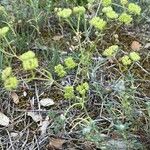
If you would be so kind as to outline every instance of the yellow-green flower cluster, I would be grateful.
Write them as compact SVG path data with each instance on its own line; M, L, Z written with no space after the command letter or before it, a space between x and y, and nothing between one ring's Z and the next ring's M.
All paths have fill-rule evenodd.
M64 70L67 69L72 69L76 67L77 65L75 61L74 61L72 57L67 57L64 61L64 63L66 67L65 69L63 65L59 64L56 66L55 66L54 70L55 68L55 71L59 77L63 77L68 73Z
M126 66L131 64L132 62L128 55L125 55L121 58L122 64Z
M73 9L73 13L76 14L80 14L80 15L85 13L86 9L82 6L77 6L79 7L74 7Z
M59 9L59 11L57 13L58 16L65 19L71 16L72 12L73 11L69 8L65 8L63 9Z
M59 65L55 66L54 70L55 68L55 71L59 77L64 77L66 74L66 72L64 68L61 64L57 64Z
M112 0L102 0L102 5L104 6L108 6L112 4Z
M138 53L136 52L131 52L128 57L128 55L125 55L121 58L122 64L126 66L131 64L132 62L133 60L133 62L138 61L141 59Z
M5 7L1 5L0 6L0 12L4 12L5 11Z
M111 6L107 6L109 7L104 7L102 10L102 12L106 14L107 17L111 19L115 19L118 18L118 14L115 12Z
M72 69L76 67L77 65L73 59L72 57L67 57L64 61L66 66L68 67L66 68Z
M12 90L16 88L17 88L19 82L18 81L16 77L12 75L12 68L10 67L5 68L2 72L2 79L4 82L4 86L6 90Z
M120 2L122 5L126 5L128 2L128 0L120 0Z
M100 30L103 30L104 29L106 25L106 21L103 21L105 20L98 18L100 17L95 17L90 20L90 24L94 26L96 28Z
M76 90L82 95L86 95L84 94L89 90L89 86L87 82L86 82L82 83L82 84L77 86Z
M35 56L35 53L33 51L29 51L23 54L19 57L22 62L23 66L23 69L26 70L33 70L37 68L38 66L38 60Z
M7 32L8 34L9 28L7 25L6 27L0 28L0 37L2 37L6 36Z
M133 61L139 61L141 59L138 53L136 52L131 52L129 55L130 59Z
M119 17L119 21L128 25L129 24L130 24L133 19L132 19L131 15L129 15L126 13L122 13Z
M109 7L103 7L102 11L103 13L107 13L114 10L113 9L111 6L107 6Z
M128 11L133 14L138 15L140 15L141 11L141 7L138 5L134 3L129 3L128 7Z
M113 56L118 50L119 49L118 45L113 45L108 48L104 50L103 55L109 57Z
M75 94L74 96L74 90L73 86L68 85L64 87L64 96L66 99L70 99L74 98Z
M2 79L2 80L6 80L8 77L12 75L12 68L10 67L5 68L2 72L2 77L1 75Z
M118 18L118 14L114 11L113 10L108 12L107 11L106 16L111 19L115 19Z

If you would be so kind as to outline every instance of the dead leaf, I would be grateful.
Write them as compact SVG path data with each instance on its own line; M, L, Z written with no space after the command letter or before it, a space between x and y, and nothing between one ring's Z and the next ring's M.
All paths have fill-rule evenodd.
M38 122L42 120L42 116L36 112L28 112L27 115L31 117L35 122Z
M48 98L45 98L40 100L40 105L45 107L48 106L54 105L54 101L52 99Z
M54 150L52 149L56 150L60 150L64 147L62 147L63 145L66 141L66 140L58 138L50 138L50 141L47 147L48 147L48 150Z
M137 51L139 51L142 46L138 41L133 41L131 45L131 49Z
M150 49L150 43L147 43L144 48L148 49L149 47Z
M41 131L41 135L45 134L48 126L50 123L50 122L48 115L42 123L41 122L41 127L38 129Z
M8 126L9 125L9 121L10 121L8 117L1 112L0 113L0 125L4 126Z
M54 41L58 41L63 38L63 35L57 35L52 38Z
M24 98L25 97L27 96L27 92L25 90L23 93Z
M17 104L19 103L19 99L18 95L14 92L11 92L11 97L14 103Z

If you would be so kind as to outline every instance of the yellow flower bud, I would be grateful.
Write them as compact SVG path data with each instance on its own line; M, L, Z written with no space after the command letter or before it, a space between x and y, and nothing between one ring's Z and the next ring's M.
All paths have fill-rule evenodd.
M11 77L12 72L12 68L10 67L5 68L2 72L2 80L6 80L10 75Z
M64 8L64 9L57 12L57 15L62 18L66 18L70 17L71 13L72 15L72 10L69 8Z
M23 63L23 69L26 70L32 70L37 68L38 66L38 62L37 58L30 58L32 59L24 60Z
M22 61L30 59L35 57L35 53L33 51L30 51L26 52L19 57Z
M7 78L4 83L4 88L5 86L6 90L12 90L16 88L17 88L19 82L16 77L10 76L12 77Z
M131 64L132 62L129 57L129 56L126 55L121 58L122 64L126 66Z
M2 37L6 36L7 32L9 31L9 27L5 26L7 27L0 28L0 37Z
M131 52L129 55L132 61L139 61L140 59L140 57L138 53L136 52Z

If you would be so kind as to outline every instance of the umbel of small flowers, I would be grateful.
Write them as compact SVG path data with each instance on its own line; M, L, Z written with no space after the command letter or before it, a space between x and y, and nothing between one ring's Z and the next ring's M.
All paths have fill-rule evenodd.
M67 57L64 61L64 63L66 67L66 69L74 69L77 65L77 64L73 59L72 57ZM61 64L59 64L54 67L55 71L55 74L56 72L59 77L64 77L67 73L65 70L64 66Z
M80 15L85 13L86 9L82 6L78 6L73 8L73 13L75 14L79 14Z
M7 32L8 34L9 28L10 27L6 26L2 28L0 28L0 37L2 37L6 36Z
M104 7L102 10L102 12L106 14L107 18L114 19L118 18L118 14L115 12L111 6L107 6L109 7Z
M35 56L35 53L33 51L29 51L27 52L26 52L20 56L19 57L22 62L23 66L23 69L26 70L33 70L37 68L38 66L38 60Z
M12 90L16 88L17 88L19 82L15 76L13 76L12 72L12 68L10 67L6 67L2 72L2 79L4 82L4 86L6 90Z
M56 72L59 77L64 77L67 73L65 70L63 65L59 64L58 65L54 67L55 71L55 74Z
M0 14L2 12L3 13L5 11L5 7L1 5L0 6Z
M120 2L122 5L126 5L128 2L128 0L120 0Z
M66 66L67 66L68 69L72 69L76 67L77 65L73 59L72 57L67 57L64 61Z
M103 30L105 27L107 23L105 22L107 21L105 21L99 17L93 17L90 21L89 23L96 28L100 30Z
M104 6L108 6L112 4L112 0L102 0L102 5Z
M119 48L118 45L113 45L104 50L103 55L107 57L113 57L111 56L115 55Z
M68 85L64 87L64 95L65 99L72 99L76 96L74 94L74 90L73 86L69 85Z
M57 11L57 15L60 17L65 19L71 16L72 12L73 11L69 8L65 8L63 9L59 8L58 11L56 10Z
M130 59L133 61L139 61L141 59L139 55L139 53L135 52L131 52L129 55Z
M134 3L129 3L128 8L128 10L131 14L140 15L141 11L141 7Z
M85 95L85 94L89 89L89 84L86 82L85 82L81 84L76 87L76 89L81 95Z
M124 55L121 59L123 65L126 66L130 65L132 62L128 55Z
M129 57L128 55L124 55L121 59L123 65L127 66L131 64L133 62L139 61L141 58L139 55L139 53L135 52L130 52Z
M132 16L124 12L119 16L119 21L127 25L131 23L133 19L132 20Z

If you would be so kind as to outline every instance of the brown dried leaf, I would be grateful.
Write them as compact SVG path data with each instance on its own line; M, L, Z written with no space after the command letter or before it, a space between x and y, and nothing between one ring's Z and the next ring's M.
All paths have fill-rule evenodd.
M138 41L133 41L131 45L131 49L137 51L139 51L142 46Z
M47 147L48 149L49 150L61 150L63 145L66 141L66 140L58 138L51 138L49 143Z
M18 95L14 92L11 92L11 97L14 103L17 104L19 103L19 99Z

